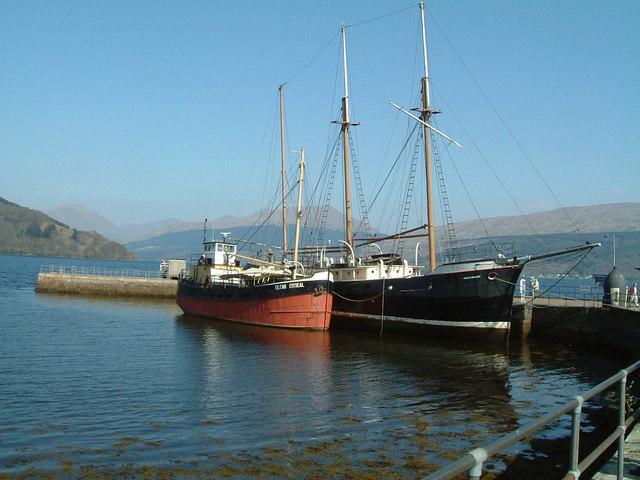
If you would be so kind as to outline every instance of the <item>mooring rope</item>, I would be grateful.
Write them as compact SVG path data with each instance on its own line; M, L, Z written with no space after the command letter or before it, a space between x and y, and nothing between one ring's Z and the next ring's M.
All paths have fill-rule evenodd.
M535 298L540 298L542 297L561 282L564 279L582 262L591 251L592 250L587 250L577 262L566 272L554 283L536 297L533 297L521 305L527 305L535 300ZM516 286L518 285L515 283L500 279L499 277L494 280ZM566 301L568 299L573 300L580 300L578 299L565 298Z
M340 298L350 302L364 302L376 299L377 298L384 294L384 291L372 297L365 299L351 299L347 297L341 295L334 291L333 294L339 297Z
M385 288L385 283L386 277L383 277L382 285L382 289L381 296L382 294L381 309L381 320L380 331L379 335L381 336L383 332L384 322L384 302L385 296L384 298Z

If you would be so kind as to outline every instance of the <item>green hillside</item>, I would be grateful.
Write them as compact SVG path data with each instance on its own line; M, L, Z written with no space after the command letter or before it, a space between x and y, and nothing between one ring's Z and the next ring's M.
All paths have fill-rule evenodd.
M10 202L0 197L0 254L34 255L64 257L96 258L113 259L136 259L135 255L128 252L124 246L109 240L94 232L86 232L70 228L66 225L53 219L39 211L29 209Z

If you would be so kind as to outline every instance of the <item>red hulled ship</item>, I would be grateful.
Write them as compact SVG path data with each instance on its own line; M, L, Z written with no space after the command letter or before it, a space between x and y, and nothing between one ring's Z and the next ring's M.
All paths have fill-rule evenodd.
M179 281L177 301L182 310L187 314L215 318L229 321L275 327L302 329L324 330L329 328L333 301L332 292L333 283L331 274L327 272L319 272L310 277L294 277L294 270L272 265L268 265L242 270L236 258L236 244L222 242L204 242L204 251L197 265L193 266L189 275Z
M310 276L298 273L298 247L300 232L302 189L304 174L304 147L301 152L295 244L293 258L291 264L284 258L281 264L238 255L236 244L227 242L225 233L222 242L203 242L203 252L197 265L192 266L190 273L179 281L177 301L184 313L236 322L273 327L320 330L329 329L333 304L333 275L327 271L317 272ZM239 258L243 258L258 266L241 270ZM286 221L283 225L283 249L286 253ZM283 191L283 219L285 195Z

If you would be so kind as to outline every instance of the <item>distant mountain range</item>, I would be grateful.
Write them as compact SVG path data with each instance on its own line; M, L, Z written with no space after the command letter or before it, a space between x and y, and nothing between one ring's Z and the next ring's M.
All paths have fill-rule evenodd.
M0 197L0 253L7 254L71 257L117 259L136 259L135 255L131 254L121 245L94 232L88 232L73 228L38 211L23 207Z
M511 236L516 235L565 233L574 232L578 229L582 232L607 232L640 231L640 202L570 207L548 211L532 213L526 216L505 216L459 222L455 224L456 234L459 239L481 238L485 236L485 227L491 236ZM44 213L70 226L81 230L94 231L110 239L124 243L144 240L170 233L202 229L203 225L202 221L187 221L170 218L153 222L118 226L102 216L78 204L67 204L43 211ZM258 225L264 221L271 212L263 210L247 216L236 217L227 215L209 222L209 227L217 230ZM326 223L326 229L339 230L344 228L343 213L333 208L329 208ZM313 207L305 212L305 219L318 219L322 213L320 207ZM278 225L282 219L277 211L265 221L265 225ZM286 222L291 225L295 223L295 212L289 208ZM385 227L377 229L384 232ZM359 224L357 218L354 223Z
M535 213L525 216L506 216L460 222L455 224L456 236L460 244L487 243L485 227L494 242L518 243L518 254L538 253L546 249L561 248L588 240L605 243L604 247L593 252L576 272L587 275L590 268L596 271L608 271L612 258L611 239L604 239L605 234L615 232L618 238L618 262L628 275L636 275L635 267L640 266L640 202L570 207ZM137 225L117 226L105 218L78 205L65 205L48 211L53 217L78 228L93 229L111 238L117 238L126 243L127 248L144 259L156 260L164 256L188 258L189 253L198 253L202 240L202 222L184 221L172 219ZM208 222L209 236L214 228L216 232L229 231L235 239L252 237L253 242L272 244L280 243L279 212L272 213L263 210L243 217L225 216ZM331 207L327 214L325 239L334 243L343 236L343 214ZM316 224L321 215L321 209L317 207L306 210L305 218L309 225ZM412 239L405 242L405 256L412 257L417 242L422 242L424 252L424 239ZM288 212L288 222L291 240L294 236L291 228L296 217L291 208ZM256 226L265 223L259 235L253 234ZM308 237L304 243L308 244L313 240ZM309 235L309 228L304 231ZM379 232L386 230L380 227Z
M172 218L147 223L118 226L109 220L97 213L92 211L77 203L60 205L42 212L57 220L77 229L96 232L110 239L120 242L128 242L148 238L166 233L166 229L173 225L177 229L182 229L180 220ZM194 228L195 224L190 223L185 226L185 229Z
M577 206L529 214L525 217L521 216L508 216L483 219L484 225L479 220L466 221L455 224L456 236L462 239L484 237L485 233L484 226L492 236L507 236L529 234L546 234L575 232L578 228L580 232L607 232L640 231L640 202L628 203L602 204L587 206Z
M79 204L65 204L42 211L46 214L74 228L90 231L94 231L108 238L123 243L140 241L167 234L192 230L202 230L204 221L185 221L173 218L169 218L153 222L118 226L99 214L90 210ZM264 225L281 225L281 214L277 212L273 213L267 210L261 210L246 216L236 217L228 215L213 220L209 219L208 228L217 230L260 225L264 220ZM343 214L330 206L327 212L326 229L343 229L344 221ZM320 218L322 211L321 207L312 207L305 210L305 219L310 219L311 223ZM287 222L290 226L295 224L295 213L293 209L288 209ZM354 218L355 223L360 222Z

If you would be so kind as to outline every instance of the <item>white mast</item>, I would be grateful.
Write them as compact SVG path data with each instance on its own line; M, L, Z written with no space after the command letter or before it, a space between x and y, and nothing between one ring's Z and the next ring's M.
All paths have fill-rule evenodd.
M348 68L347 63L346 40L346 26L342 25L341 29L341 33L343 52L343 70L344 92L344 97L346 100L346 105L347 107L344 113L347 122L349 120L348 97L349 97L348 88Z
M302 215L302 197L303 183L305 164L305 154L304 147L302 147L301 152L301 159L299 164L300 174L299 178L298 201L296 219L296 228L294 249L293 268L293 279L295 279L297 275L298 261L298 255L300 231L300 226Z

